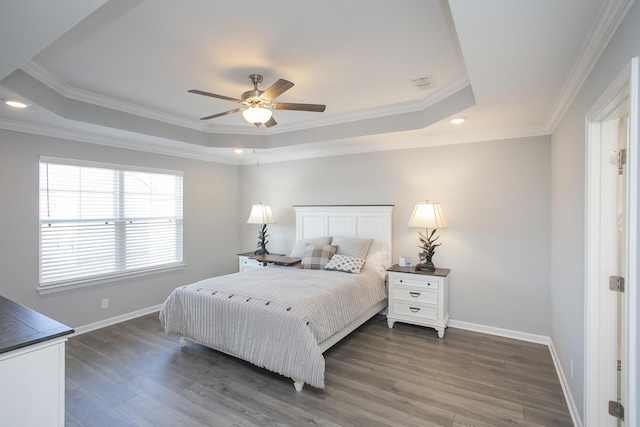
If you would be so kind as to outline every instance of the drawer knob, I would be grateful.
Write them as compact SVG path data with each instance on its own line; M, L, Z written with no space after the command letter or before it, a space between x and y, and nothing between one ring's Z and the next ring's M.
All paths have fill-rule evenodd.
M401 279L398 281L401 283L403 283L403 280Z
M416 307L409 307L410 310L414 313L416 313L420 311L420 308Z
M418 292L409 292L410 296L416 298L420 296L421 294Z

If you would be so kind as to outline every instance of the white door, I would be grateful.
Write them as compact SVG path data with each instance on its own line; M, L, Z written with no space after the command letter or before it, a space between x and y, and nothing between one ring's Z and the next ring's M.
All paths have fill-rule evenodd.
M586 298L585 393L584 426L612 427L635 426L638 420L634 402L637 397L637 306L636 287L637 283L638 193L638 61L635 57L631 64L612 85L589 113L587 160ZM619 403L624 409L624 416L617 418L609 414ZM614 291L617 276L622 277L624 292Z

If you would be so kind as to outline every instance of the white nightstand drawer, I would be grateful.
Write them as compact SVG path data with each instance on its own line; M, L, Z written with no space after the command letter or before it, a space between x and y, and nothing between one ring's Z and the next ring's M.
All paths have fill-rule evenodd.
M393 300L393 312L398 315L403 316L408 316L422 319L433 320L438 320L438 310L437 306L428 306L417 304L412 304Z
M241 272L259 268L263 268L265 265L265 263L260 262L256 260L250 259L248 257L252 255L239 255L239 271Z
M395 287L393 295L394 299L403 300L409 303L417 303L438 304L438 290L400 287Z
M247 259L249 258L240 259L243 266L248 267L261 267L263 264L260 262L255 260Z
M440 289L443 279L427 277L420 277L414 278L407 275L398 276L394 275L393 284L397 286L414 286L426 288L431 289Z

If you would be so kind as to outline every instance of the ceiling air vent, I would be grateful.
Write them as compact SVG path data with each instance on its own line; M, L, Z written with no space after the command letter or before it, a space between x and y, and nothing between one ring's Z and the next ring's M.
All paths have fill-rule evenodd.
M417 89L422 90L430 89L432 86L432 80L430 76L421 76L423 77L418 77L411 80L413 85L417 88Z

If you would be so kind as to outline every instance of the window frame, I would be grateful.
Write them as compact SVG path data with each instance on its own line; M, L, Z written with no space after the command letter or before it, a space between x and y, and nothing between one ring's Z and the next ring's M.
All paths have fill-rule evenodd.
M38 163L38 283L37 292L43 294L90 286L116 281L182 269L185 265L184 260L184 172L175 170L101 162L45 156L40 156ZM180 221L180 247L176 246L181 256L179 261L166 263L127 270L123 270L88 276L59 280L42 284L42 243L42 228L43 218L41 218L41 195L40 172L42 163L50 163L68 166L95 168L123 171L149 173L179 176L181 180L181 189L180 194L181 202L180 217L176 220Z

